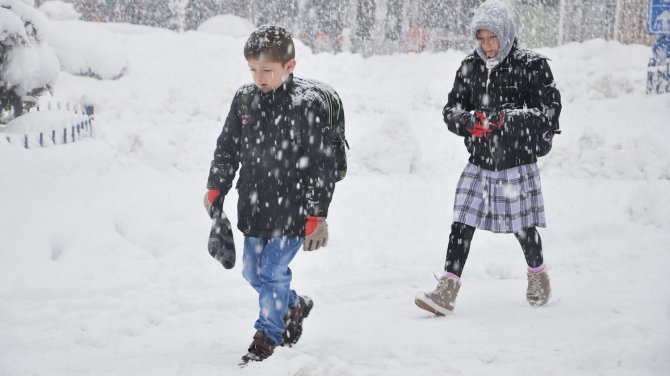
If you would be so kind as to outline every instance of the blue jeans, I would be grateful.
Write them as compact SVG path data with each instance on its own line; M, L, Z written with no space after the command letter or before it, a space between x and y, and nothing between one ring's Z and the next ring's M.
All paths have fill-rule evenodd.
M276 344L280 346L283 342L283 334L285 330L284 318L289 306L298 306L298 297L295 291L290 289L292 274L288 265L292 260L305 239L298 237L260 238L245 237L243 256L243 276L259 294L259 301L260 311L258 319L254 326L256 330L264 332Z

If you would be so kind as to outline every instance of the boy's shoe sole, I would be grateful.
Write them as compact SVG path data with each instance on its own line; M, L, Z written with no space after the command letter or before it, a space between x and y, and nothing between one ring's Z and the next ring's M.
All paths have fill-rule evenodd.
M254 355L254 354L249 353L243 356L241 362L237 364L241 367L244 367L249 364L247 363L254 362L259 362L263 360Z

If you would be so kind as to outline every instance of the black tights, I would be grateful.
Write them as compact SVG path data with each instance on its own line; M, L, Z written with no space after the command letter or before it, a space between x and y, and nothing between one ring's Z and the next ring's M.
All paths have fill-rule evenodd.
M452 230L449 239L448 248L446 256L445 270L460 277L469 253L470 245L476 228L459 222L452 223ZM514 234L521 245L528 266L535 268L541 266L543 263L542 246L541 239L536 227L531 227L519 231Z

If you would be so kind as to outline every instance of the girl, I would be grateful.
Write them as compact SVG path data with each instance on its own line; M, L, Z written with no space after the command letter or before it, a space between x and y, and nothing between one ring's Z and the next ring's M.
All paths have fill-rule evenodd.
M497 233L513 233L519 241L528 265L528 285L526 297L531 306L545 305L550 297L551 288L543 260L542 245L537 227L546 227L537 158L548 152L553 134L558 132L558 120L561 108L559 92L556 87L546 58L521 46L517 41L513 19L505 4L498 0L488 0L476 10L471 27L476 50L463 60L443 111L444 119L450 131L464 138L470 157L457 185L454 208L454 218L449 239L444 273L434 291L417 294L415 302L419 307L438 315L443 315L452 310L461 284L460 278L476 228Z

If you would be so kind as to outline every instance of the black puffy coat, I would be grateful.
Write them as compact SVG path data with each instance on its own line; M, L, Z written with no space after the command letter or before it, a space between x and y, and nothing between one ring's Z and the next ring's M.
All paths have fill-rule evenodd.
M327 116L320 92L314 88L314 83L291 77L284 84L272 92L265 94L252 84L244 85L238 90L233 100L221 134L218 138L207 184L208 189L219 189L222 195L228 194L237 170L241 164L237 186L239 195L238 206L238 228L247 236L260 237L303 236L306 216L326 217L335 186L333 147L330 128L324 125Z
M555 85L552 73L545 57L527 49L520 48L516 40L510 52L489 74L486 64L475 51L465 58L456 74L455 81L443 111L444 120L450 131L465 138L464 142L470 154L470 162L485 169L496 171L536 162L540 150L543 137L556 131L559 127L558 121L561 109L560 94ZM466 130L466 123L471 116L470 111L482 111L480 110L497 111L503 114L503 127L483 137L477 137Z

